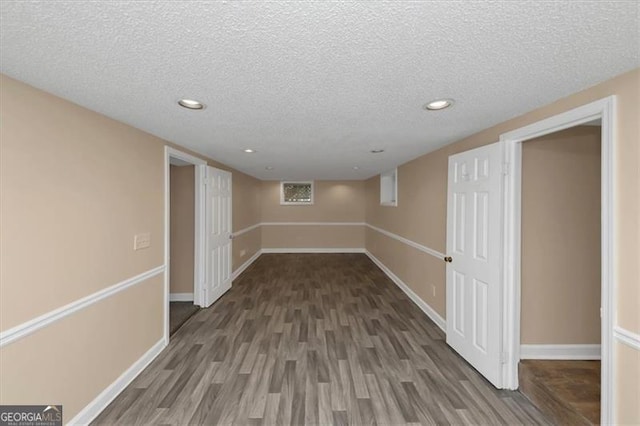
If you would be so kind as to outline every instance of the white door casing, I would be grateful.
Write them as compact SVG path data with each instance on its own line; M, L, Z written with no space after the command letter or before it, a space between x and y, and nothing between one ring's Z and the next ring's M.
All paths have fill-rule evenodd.
M451 257L451 262L446 265L446 285L447 343L493 384L497 387L502 386L501 351L501 281L502 159L500 142L449 156L447 220L447 255Z
M618 367L615 363L616 334L614 330L616 326L616 224L615 220L616 176L616 95L611 95L508 132L499 136L504 148L504 160L509 163L510 169L505 181L505 191L503 199L504 223L503 231L504 237L503 256L504 260L503 345L506 361L503 365L503 388L518 389L518 365L520 361L521 289L520 269L521 259L521 192L522 142L601 119L601 143L601 280L601 424L617 424L615 413L616 399L614 380Z
M207 170L206 185L206 244L205 281L203 298L205 307L212 304L231 288L232 276L231 270L232 266L232 177L230 172L217 169L209 166Z

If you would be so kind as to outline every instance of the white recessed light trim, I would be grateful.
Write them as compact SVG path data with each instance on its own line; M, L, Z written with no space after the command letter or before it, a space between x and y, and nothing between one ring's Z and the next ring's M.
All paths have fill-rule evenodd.
M243 150L245 153L253 153L257 152L253 149L248 148Z
M178 102L179 105L185 108L193 110L200 110L205 109L206 105L196 100L190 99L180 99Z
M266 166L265 169L270 171L271 170L275 169L274 168L273 166Z
M370 152L374 154L381 153L382 153L386 150L382 149L374 149L370 151Z
M359 166L353 166L353 170L359 170Z
M454 104L454 100L449 98L445 98L443 99L437 99L429 102L422 107L426 110L433 111L435 111L442 110L452 106Z

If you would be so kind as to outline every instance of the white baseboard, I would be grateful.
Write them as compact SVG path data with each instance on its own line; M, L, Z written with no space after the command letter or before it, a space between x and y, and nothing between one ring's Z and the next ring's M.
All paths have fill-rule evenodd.
M190 302L194 301L194 294L192 293L170 293L169 298L170 302Z
M520 348L520 359L527 359L560 360L601 360L601 345L597 344L574 344L556 345L534 344L522 344Z
M165 346L164 338L155 344L140 358L133 364L117 379L104 390L72 419L66 424L71 425L87 425L97 417L137 376L158 356Z
M366 250L363 248L263 248L261 253L365 253Z
M232 281L234 280L243 272L262 254L262 250L260 249L255 252L256 253L245 262L232 273Z
M439 327L442 331L446 333L446 321L432 308L414 292L398 277L369 251L365 251L366 254L394 283L405 292L410 299Z

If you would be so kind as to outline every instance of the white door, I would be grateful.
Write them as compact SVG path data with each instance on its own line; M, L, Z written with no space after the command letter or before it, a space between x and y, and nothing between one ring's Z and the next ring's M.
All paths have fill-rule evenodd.
M447 343L493 384L501 388L501 303L501 283L500 262L502 174L501 148L498 142L449 157L448 181L447 228L447 254L450 258L446 268L446 289Z
M232 177L231 173L207 166L206 189L206 252L204 296L204 307L209 306L231 288L231 276L232 220Z

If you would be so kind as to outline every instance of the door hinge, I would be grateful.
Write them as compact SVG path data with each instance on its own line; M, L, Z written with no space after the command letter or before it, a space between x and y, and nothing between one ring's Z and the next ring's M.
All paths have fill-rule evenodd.
M507 362L508 357L508 353L506 352L501 352L500 357L500 363L502 364L506 364Z
M506 176L507 175L509 175L510 171L510 164L508 163L503 163L502 166L502 174Z

